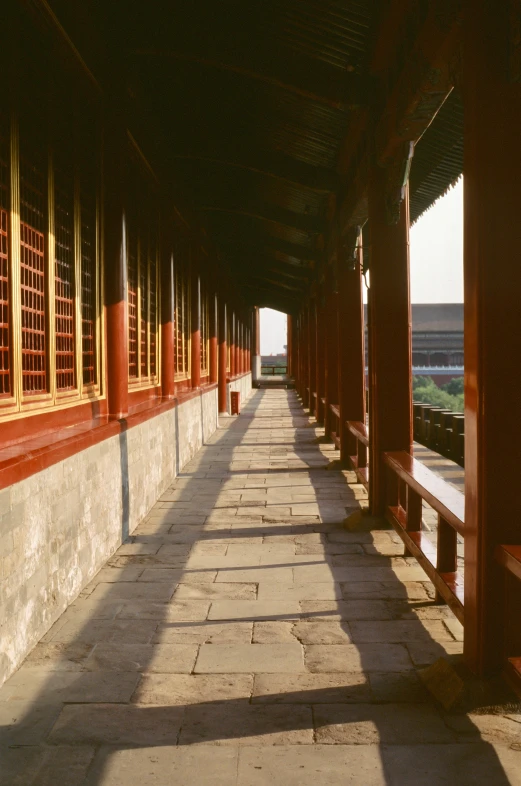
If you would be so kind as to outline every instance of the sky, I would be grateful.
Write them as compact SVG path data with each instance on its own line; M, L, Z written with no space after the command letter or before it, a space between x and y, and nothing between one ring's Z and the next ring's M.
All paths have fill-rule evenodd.
M410 231L411 299L413 303L446 303L463 302L463 179L420 218ZM261 309L261 354L276 354L284 351L283 347L286 343L286 315L270 309Z

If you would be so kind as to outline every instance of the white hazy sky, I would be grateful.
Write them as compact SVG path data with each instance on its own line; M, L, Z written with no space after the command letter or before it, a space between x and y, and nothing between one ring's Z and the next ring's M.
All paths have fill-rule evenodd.
M411 299L413 303L444 303L463 302L463 179L442 198L415 224L410 233L411 278ZM270 309L261 309L261 355L283 353L283 347L287 342L286 315Z

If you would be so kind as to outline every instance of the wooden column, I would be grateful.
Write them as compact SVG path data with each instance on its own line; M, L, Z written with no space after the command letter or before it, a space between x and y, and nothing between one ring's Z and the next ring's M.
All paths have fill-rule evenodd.
M174 363L175 351L175 310L174 287L174 265L172 227L166 207L161 217L161 373L162 395L163 399L167 400L175 397L175 367Z
M209 302L209 384L215 384L218 380L218 309L217 294L214 292L210 295Z
M325 397L326 401L324 411L325 436L329 437L331 433L331 415L330 404L338 404L338 365L339 361L338 354L338 294L335 290L334 274L330 266L327 276L326 288L325 340L326 347L325 360Z
M229 374L232 379L236 374L236 368L235 364L236 360L235 345L235 331L236 321L234 309L230 308L229 316L228 316L230 328L230 370Z
M370 387L370 458L369 501L372 515L383 516L385 508L385 472L382 459L383 451L411 450L412 442L411 355L411 320L409 274L409 212L408 185L404 189L404 197L397 223L390 223L386 201L389 187L386 169L374 166L369 185L370 261L371 368Z
M192 254L191 263L191 386L195 389L200 388L201 372L201 349L200 326L200 314L201 310L200 293L200 280L198 260L195 258L195 254Z
M235 352L236 356L235 367L235 371L236 375L241 375L241 320L239 315L236 320Z
M316 419L319 424L324 424L324 406L321 399L325 397L325 359L326 351L325 328L325 310L324 295L320 291L317 301L316 330L317 361L316 368L317 376L316 380L317 400Z
M291 315L292 331L292 347L291 370L291 375L294 379L298 370L298 317L294 314Z
M310 302L309 311L309 355L310 359L309 366L309 404L310 414L316 416L316 398L312 395L316 391L317 371L317 346L316 323L316 299L312 298Z
M221 295L219 299L218 306L219 321L218 344L218 405L219 413L223 414L227 413L228 404L227 399L227 342L226 319L227 307L223 296Z
M519 301L521 290L521 190L519 184L519 130L521 126L521 72L518 43L508 16L510 4L491 4L482 0L475 0L465 6L463 75L465 204L464 211L465 457L465 659L470 668L480 675L486 674L499 666L505 625L502 606L503 570L494 561L496 544L521 545L521 527L519 523L519 495L521 428L518 363L521 357L521 312Z
M288 376L291 375L292 359L292 318L290 314L287 314L287 372Z
M107 399L109 416L114 419L122 419L128 415L128 334L127 311L127 216L124 205L123 173L124 169L124 151L126 147L126 136L113 128L109 127L106 132L105 141L104 174L105 191L104 202L104 222L105 296L107 359Z
M302 345L302 366L301 389L301 394L303 405L306 409L309 405L309 394L308 390L309 382L309 355L310 351L309 338L309 304L306 304L303 314Z
M354 455L356 451L345 421L359 421L365 424L365 364L364 341L364 316L362 292L362 262L361 237L360 235L358 256L354 270L350 268L344 252L339 251L339 267L338 271L339 293L338 337L339 357L339 397L340 419L341 461L347 462L349 455Z
M305 331L305 309L302 308L299 318L299 371L298 384L297 388L300 395L303 400L303 382L305 374L305 343L304 339Z

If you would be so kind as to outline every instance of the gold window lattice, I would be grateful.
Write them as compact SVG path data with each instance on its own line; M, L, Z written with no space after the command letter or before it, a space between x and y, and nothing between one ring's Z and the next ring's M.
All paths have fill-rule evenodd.
M200 300L200 366L203 376L208 374L209 368L209 300L208 291L203 281L201 281Z
M96 214L96 190L94 185L85 174L81 179L80 203L81 207L81 319L83 384L87 386L97 384L97 337L96 333L98 300L97 293L97 264L98 260L97 249Z
M70 171L55 169L55 202L54 219L55 241L55 331L56 353L56 385L58 392L75 389L75 258L74 239L74 181Z
M8 251L9 189L9 142L6 119L0 115L0 397L3 398L11 395L12 386L11 377L10 338L11 334L10 317L10 269Z
M46 339L47 327L47 276L45 254L45 227L47 215L46 191L47 187L46 154L36 147L25 150L22 137L22 153L20 163L20 184L21 308L22 336L22 389L25 396L46 393L48 388L47 369L47 343Z
M188 264L188 250L187 243L179 240L176 246L174 259L175 271L175 279L174 283L175 293L175 377L180 380L188 378L190 373L190 294Z

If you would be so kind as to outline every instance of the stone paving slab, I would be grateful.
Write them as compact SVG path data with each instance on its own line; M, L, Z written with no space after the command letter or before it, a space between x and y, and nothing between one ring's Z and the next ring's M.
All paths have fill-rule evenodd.
M461 660L463 631L447 607L435 603L434 588L413 558L404 558L403 546L394 531L355 532L343 529L342 519L368 497L351 472L338 470L338 453L302 409L293 391L255 391L238 418L226 418L128 539L50 629L14 676L0 690L0 786L165 786L169 785L306 786L316 785L391 786L521 786L521 716L514 705L506 712L443 712L426 689L417 671L444 656L457 666Z

